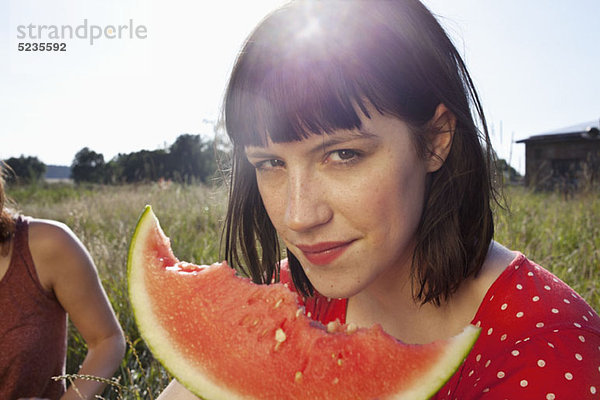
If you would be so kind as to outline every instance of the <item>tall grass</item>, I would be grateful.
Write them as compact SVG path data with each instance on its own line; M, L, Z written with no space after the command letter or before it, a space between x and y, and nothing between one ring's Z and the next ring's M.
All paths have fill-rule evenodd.
M122 388L108 387L103 398L132 398L149 399L156 398L171 378L153 357L139 336L127 297L126 268L128 246L139 215L146 204L151 204L167 234L171 239L174 252L180 259L196 263L209 263L219 260L219 243L221 222L225 211L226 195L222 189L211 189L201 186L173 186L149 185L123 186L88 186L76 187L61 185L9 188L8 194L15 200L24 214L61 221L69 225L87 247L96 263L101 280L130 343L125 357L115 376ZM496 239L508 247L523 252L531 259L549 269L579 292L596 310L600 310L600 226L600 196L597 192L577 195L568 200L554 193L534 193L522 188L508 188L506 193L510 211L498 210ZM75 330L70 328L67 373L76 373L86 351L84 342Z
M532 260L548 269L582 295L595 310L600 311L600 191L589 191L576 194L571 198L566 198L563 194L555 192L532 192L520 187L508 187L506 193L510 212L501 210L496 216L496 240L512 249L521 251Z

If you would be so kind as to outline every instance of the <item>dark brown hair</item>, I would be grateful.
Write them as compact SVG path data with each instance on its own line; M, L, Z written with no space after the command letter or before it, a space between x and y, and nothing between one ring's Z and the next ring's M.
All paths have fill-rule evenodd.
M373 0L311 1L293 1L267 16L248 38L235 64L226 93L223 111L225 126L233 145L233 155L229 205L224 230L225 256L231 264L246 271L257 282L267 283L277 278L280 253L276 232L264 209L257 186L254 170L245 158L244 147L248 145L264 145L268 136L274 143L300 140L311 134L331 133L335 130L360 128L360 112L368 116L365 104L370 103L378 112L398 117L410 126L420 157L428 154L428 137L437 132L430 122L439 104L444 104L456 118L456 127L450 152L441 168L430 174L422 217L416 235L416 249L412 260L416 299L437 304L451 295L465 279L479 273L493 236L493 222L490 204L495 197L492 172L493 156L484 114L472 81L461 57L443 29L426 7L417 0ZM296 258L288 251L293 282L304 295L311 295L313 289Z

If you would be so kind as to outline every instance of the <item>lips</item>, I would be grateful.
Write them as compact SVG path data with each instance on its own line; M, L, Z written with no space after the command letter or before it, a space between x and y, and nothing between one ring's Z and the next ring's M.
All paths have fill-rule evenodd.
M352 239L351 241L339 242L323 242L311 245L300 245L296 246L303 254L306 259L311 263L315 265L325 265L332 262L344 253L353 242Z

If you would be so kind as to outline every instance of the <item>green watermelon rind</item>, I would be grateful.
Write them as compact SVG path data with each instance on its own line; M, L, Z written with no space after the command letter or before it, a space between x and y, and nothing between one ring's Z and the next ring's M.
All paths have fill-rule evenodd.
M149 307L143 307L152 303L145 290L139 290L139 286L144 284L144 265L133 265L134 258L139 260L144 258L139 257L138 252L144 252L144 244L148 235L152 234L152 230L156 227L160 230L159 222L152 210L151 206L147 205L139 218L129 247L127 267L128 290L135 320L139 331L153 355L170 374L175 377L179 383L202 399L211 400L243 400L243 397L220 386L208 379L206 374L198 375L198 369L189 368L184 361L186 357L169 341L163 339L169 336L154 317ZM203 392L205 397L200 396L199 391Z
M127 274L129 294L135 320L143 338L154 356L172 376L176 377L177 381L189 390L204 399L209 400L240 400L250 398L238 392L233 392L211 380L207 373L203 373L197 366L191 367L185 361L187 356L174 346L169 340L165 340L169 335L154 316L150 306L151 302L144 285L144 277L145 263L138 261L153 262L146 255L146 246L149 235L156 234L156 228L164 240L169 241L160 228L159 222L152 210L151 206L146 206L139 219L130 244L127 266ZM391 400L398 400L427 399L436 394L452 376L461 365L479 336L481 329L469 324L462 332L445 342L445 351L435 367L423 374L418 381L412 382L412 389L387 397Z
M446 350L444 354L436 364L436 367L431 369L418 380L414 382L412 390L403 391L401 396L396 396L391 399L394 400L428 399L435 395L448 381L461 366L471 350L480 335L481 329L472 325L467 325L461 333L447 340Z

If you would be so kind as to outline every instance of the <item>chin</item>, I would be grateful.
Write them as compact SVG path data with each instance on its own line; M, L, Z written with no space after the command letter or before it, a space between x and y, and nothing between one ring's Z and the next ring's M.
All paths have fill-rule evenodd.
M335 285L327 285L327 284L323 287L313 284L314 289L320 294L326 297L334 299L335 298L349 298L360 292L361 288L346 288L338 287L334 284Z

